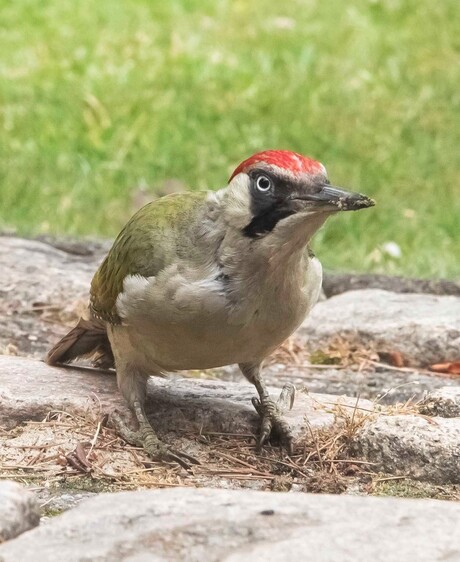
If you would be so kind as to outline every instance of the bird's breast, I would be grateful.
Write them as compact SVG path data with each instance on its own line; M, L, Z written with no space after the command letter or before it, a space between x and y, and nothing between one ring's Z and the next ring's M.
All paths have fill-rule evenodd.
M244 279L244 275L236 278L214 271L201 276L195 271L177 271L161 278L135 278L124 283L124 290L117 302L118 309L128 330L132 345L154 363L167 370L206 369L230 364L262 360L287 338L300 324L317 299L321 284L321 265L317 262L304 271L301 278L258 278Z

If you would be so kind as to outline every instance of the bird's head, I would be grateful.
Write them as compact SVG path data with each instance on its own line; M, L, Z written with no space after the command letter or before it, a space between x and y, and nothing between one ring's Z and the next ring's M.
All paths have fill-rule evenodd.
M303 228L312 234L321 226L329 215L340 211L357 210L373 206L375 202L366 196L330 185L325 167L319 162L296 153L282 150L268 150L253 155L238 166L230 177L228 191L236 215L239 215L239 225L244 235L253 238L265 237L274 231L282 230L289 234L288 230Z

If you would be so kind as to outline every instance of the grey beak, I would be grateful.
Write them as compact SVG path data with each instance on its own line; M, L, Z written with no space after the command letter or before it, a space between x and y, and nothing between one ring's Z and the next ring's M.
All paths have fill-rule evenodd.
M323 185L319 192L304 195L300 197L298 195L296 198L310 201L316 203L318 207L333 205L340 210L346 211L357 210L374 206L375 205L375 201L364 195L358 193L350 192L338 187L327 185Z

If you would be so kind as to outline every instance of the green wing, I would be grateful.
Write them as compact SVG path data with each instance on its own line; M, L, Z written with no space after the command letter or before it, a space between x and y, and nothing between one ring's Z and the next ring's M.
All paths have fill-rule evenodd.
M96 317L114 324L121 323L116 310L116 300L123 287L123 281L127 275L155 276L163 269L173 262L179 251L184 252L184 246L193 244L185 230L197 219L197 209L206 199L208 192L201 191L168 195L148 204L139 210L127 223L116 239L111 249L93 278L91 285L90 302L91 310Z

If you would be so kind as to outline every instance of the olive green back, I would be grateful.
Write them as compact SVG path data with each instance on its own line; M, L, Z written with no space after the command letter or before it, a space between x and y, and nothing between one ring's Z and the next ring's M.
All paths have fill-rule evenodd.
M194 245L187 232L199 215L199 210L209 192L201 191L168 195L146 205L133 216L121 231L108 254L94 276L91 285L91 308L95 316L111 323L120 323L116 308L116 300L123 287L123 281L127 275L139 275L145 277L155 276L163 269L173 263L178 251L184 252L184 247Z

